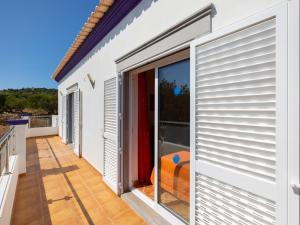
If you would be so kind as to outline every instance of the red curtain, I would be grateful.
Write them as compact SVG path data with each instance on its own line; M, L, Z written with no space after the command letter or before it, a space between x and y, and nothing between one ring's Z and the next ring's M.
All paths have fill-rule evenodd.
M140 184L151 184L150 178L152 170L151 165L151 155L149 129L148 115L149 113L148 100L147 83L146 74L143 73L138 75L138 179Z

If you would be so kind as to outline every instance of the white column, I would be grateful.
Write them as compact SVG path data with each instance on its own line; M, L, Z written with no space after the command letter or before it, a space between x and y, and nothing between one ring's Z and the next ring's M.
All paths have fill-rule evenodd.
M58 115L52 115L52 127L58 127Z

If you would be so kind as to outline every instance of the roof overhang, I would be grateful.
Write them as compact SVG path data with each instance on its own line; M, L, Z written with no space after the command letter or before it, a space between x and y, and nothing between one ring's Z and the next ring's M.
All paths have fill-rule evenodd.
M101 0L99 4L92 13L78 35L56 69L52 75L52 79L54 79L58 82L72 70L93 48L115 27L141 0L132 0L128 1L120 0Z

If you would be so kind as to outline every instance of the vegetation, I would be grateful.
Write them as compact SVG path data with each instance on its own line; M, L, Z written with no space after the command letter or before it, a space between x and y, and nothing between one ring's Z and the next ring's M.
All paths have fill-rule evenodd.
M174 82L170 82L165 79L164 79L160 81L160 120L166 121L189 122L190 118L190 91L189 87L185 84L180 86L180 92L176 95L174 94L174 90L177 86L175 80Z
M24 88L22 89L12 89L0 90L0 114L9 113L19 114L20 113L43 114L57 114L57 89L35 88Z

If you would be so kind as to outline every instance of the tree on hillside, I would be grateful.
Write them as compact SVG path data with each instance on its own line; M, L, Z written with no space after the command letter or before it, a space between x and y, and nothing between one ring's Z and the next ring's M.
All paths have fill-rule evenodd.
M57 100L56 96L52 96L45 94L38 94L31 96L29 99L29 107L31 108L38 109L42 109L46 111L50 114L57 112Z
M57 114L57 89L35 88L24 88L22 89L12 89L0 90L0 113L6 112L15 112L19 113L24 111L25 108L28 111L45 113L52 114Z
M0 94L0 113L3 113L5 110L5 103L6 99L4 95L2 94Z
M25 98L13 96L7 96L5 102L6 110L7 110L11 112L22 112L22 110L26 107L27 103L27 100Z

